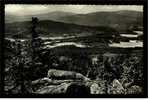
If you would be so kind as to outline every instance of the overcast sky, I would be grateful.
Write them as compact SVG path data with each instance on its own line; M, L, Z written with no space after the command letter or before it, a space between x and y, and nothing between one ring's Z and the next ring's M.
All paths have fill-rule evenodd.
M55 11L59 11L70 12L82 14L94 12L101 11L111 11L126 10L143 11L143 6L137 5L139 6L135 5L33 5L27 4L29 5L17 4L9 4L5 5L5 11L7 14L24 15L35 14L46 13Z

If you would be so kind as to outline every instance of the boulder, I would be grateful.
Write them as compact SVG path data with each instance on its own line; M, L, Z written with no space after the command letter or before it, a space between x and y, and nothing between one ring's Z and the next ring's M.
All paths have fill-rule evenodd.
M58 70L54 69L50 69L48 72L48 73L47 77L51 79L68 79L81 80L89 80L89 78L88 78L83 75L82 74L71 71Z
M40 79L37 80L33 81L32 80L32 85L33 93L42 94L54 94L65 93L69 95L72 95L78 91L78 92L81 91L79 92L83 94L81 95L88 94L86 93L91 94L103 94L105 93L103 88L99 83L100 82L90 80L90 81L74 80L52 80L48 78L44 78Z
M41 94L61 94L66 93L66 91L68 87L70 84L71 83L67 84L69 83L63 83L59 85L51 85L43 87L39 89L32 93Z
M84 82L75 81L73 82L66 82L62 83L59 85L50 85L42 87L38 89L34 92L32 93L41 94L66 94L68 96L85 96L91 94L99 94L99 90L100 92L98 84L94 83L88 83L88 84Z

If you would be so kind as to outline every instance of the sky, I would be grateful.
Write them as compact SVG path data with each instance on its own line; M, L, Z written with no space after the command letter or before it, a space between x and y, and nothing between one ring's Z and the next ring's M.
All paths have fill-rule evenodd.
M128 10L139 11L143 11L143 6L141 5L37 5L25 4L27 5L21 4L6 4L5 7L5 11L7 14L28 15L36 14L45 13L57 11L70 12L74 13L83 14L94 12L103 11L111 11Z

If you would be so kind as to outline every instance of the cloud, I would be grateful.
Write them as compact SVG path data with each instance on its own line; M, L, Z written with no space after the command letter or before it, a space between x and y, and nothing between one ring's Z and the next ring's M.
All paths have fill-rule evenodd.
M43 5L22 5L18 4L14 5L12 4L8 4L10 5L5 5L5 12L8 13L13 14L24 15L28 14L41 13L42 11L46 12L45 11L49 9L49 8Z

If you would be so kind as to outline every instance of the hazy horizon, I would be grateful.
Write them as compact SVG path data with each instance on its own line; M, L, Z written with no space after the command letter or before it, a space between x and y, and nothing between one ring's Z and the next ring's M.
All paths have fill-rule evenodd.
M143 10L143 6L137 5L39 5L23 4L6 4L5 7L5 14L23 15L32 15L37 14L48 13L58 11L63 12L67 12L79 14L84 14L96 12L104 12L102 11L109 12L125 10L134 11L138 11L142 12Z

